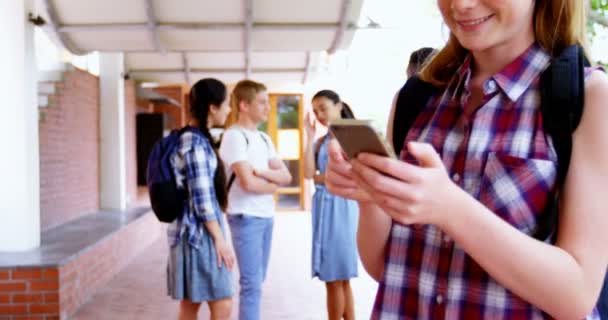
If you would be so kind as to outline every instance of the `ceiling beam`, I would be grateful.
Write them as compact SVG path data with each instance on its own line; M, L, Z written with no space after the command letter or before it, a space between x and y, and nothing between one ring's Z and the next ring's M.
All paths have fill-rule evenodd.
M311 56L312 54L309 50L306 54L305 71L302 80L302 84L306 84L309 75L311 62Z
M191 79L191 71L189 63L187 56L187 53L183 52L182 55L183 68L185 80L188 85L190 85L192 84Z
M241 73L245 72L245 68L190 68L190 73ZM250 71L253 73L301 73L307 70L304 68L255 68ZM186 69L176 68L171 69L130 69L128 73L131 74L158 73L184 73Z
M86 54L87 52L83 50L78 47L70 40L68 36L60 31L60 24L56 10L51 0L44 0L44 4L45 4L48 15L49 20L48 22L50 26L54 32L57 36L62 45L73 54L80 55Z
M88 32L111 31L144 31L149 30L148 24L142 23L117 23L115 24L85 24L61 25L57 27L57 31L61 33L74 32ZM333 31L340 27L340 23L257 23L253 22L251 26L252 31ZM156 31L197 31L208 30L231 31L240 31L247 26L243 23L156 23ZM345 23L345 29L352 30L363 29L353 24Z
M251 75L251 68L252 70L251 61L252 46L251 41L252 41L253 25L253 0L244 0L244 22L243 39L244 45L243 45L245 65L245 78L249 79Z
M339 48L345 33L347 29L348 25L347 18L348 20L348 14L352 5L352 0L343 0L340 16L340 20L332 43L330 47L327 51L329 54L333 54Z
M150 40L155 50L163 54L166 54L166 50L162 44L160 38L158 31L158 21L157 21L154 9L153 0L145 0L145 7L147 19L147 24L146 26L149 33Z

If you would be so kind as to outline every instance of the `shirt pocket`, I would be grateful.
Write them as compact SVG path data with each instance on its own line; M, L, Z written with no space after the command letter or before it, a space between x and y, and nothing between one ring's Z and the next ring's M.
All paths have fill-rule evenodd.
M537 219L543 212L551 198L556 179L556 165L553 161L544 159L528 159L515 157L511 155L491 152L488 156L481 180L479 199L486 207L507 222L526 234L531 234L535 231L537 224Z

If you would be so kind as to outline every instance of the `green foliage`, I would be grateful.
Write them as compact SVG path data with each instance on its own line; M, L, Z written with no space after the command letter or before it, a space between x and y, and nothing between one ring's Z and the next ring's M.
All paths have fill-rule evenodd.
M595 12L599 14L604 16L608 15L608 0L587 0L591 2L591 9ZM593 19L588 19L588 24L589 40L592 42L596 34L597 29L595 28L601 27L597 22L592 20Z
M598 11L601 13L606 13L604 12L608 11L608 0L591 0L591 5L593 10Z

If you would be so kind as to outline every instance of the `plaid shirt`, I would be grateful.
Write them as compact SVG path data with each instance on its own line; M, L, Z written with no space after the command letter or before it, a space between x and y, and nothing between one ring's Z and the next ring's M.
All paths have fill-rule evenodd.
M483 84L484 96L479 108L468 114L464 107L469 97L469 84L471 76L471 55L467 58L443 92L432 99L416 120L407 137L407 141L415 140L431 143L440 155L453 181L497 215L525 234L533 234L538 218L555 188L557 157L550 138L543 130L540 108L539 76L550 63L550 56L535 44L519 57ZM394 223L390 234L385 271L376 298L372 319L545 319L549 316L511 292L498 283L460 247L434 225L405 226ZM404 149L400 157L406 161L412 161Z
M202 239L207 233L203 222L216 220L221 223L221 211L216 196L213 183L215 172L217 168L217 158L212 146L209 141L200 131L194 129L181 135L179 145L176 152L171 159L178 186L188 190L188 203L184 209L184 214L170 225L167 231L169 244L174 247L186 232L191 246L198 247Z

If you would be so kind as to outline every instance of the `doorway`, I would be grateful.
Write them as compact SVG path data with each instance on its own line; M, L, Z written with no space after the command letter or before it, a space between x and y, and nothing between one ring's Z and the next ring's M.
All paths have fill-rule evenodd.
M303 209L305 205L304 190L303 152L303 95L295 93L294 94L286 93L276 94L270 93L269 98L271 108L268 121L260 125L259 129L268 133L276 147L278 155L285 163L292 176L292 181L290 185L279 188L275 194L275 198L277 205L277 209L294 210L299 210Z

